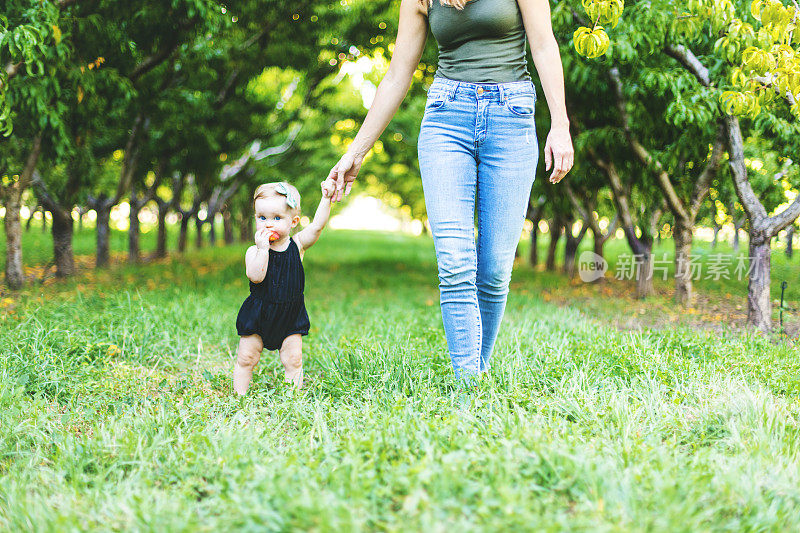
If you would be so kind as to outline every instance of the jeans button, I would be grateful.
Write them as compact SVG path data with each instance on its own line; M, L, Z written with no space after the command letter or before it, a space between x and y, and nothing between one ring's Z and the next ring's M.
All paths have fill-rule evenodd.
M479 95L483 94L484 90L482 87L479 87L477 90L477 94Z

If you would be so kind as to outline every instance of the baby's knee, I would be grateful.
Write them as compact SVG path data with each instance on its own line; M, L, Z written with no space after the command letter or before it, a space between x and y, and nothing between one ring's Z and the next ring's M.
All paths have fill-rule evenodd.
M284 342L280 352L280 357L283 364L287 370L292 369L298 369L302 367L302 342L298 335L296 339L295 336L288 337Z
M261 353L261 348L254 343L248 343L242 342L239 347L237 354L237 359L236 361L239 366L246 368L252 368L259 362Z
M298 369L302 368L302 353L300 349L296 350L292 350L282 354L281 359L286 369Z
M260 354L252 352L240 352L237 356L237 364L244 368L252 368L259 362L260 358Z

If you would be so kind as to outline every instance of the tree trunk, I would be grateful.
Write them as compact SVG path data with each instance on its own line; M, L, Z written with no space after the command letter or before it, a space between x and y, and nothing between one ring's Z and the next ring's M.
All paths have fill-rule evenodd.
M215 223L216 215L209 215L208 219L209 225L209 243L212 247L216 245L216 236Z
M650 296L654 293L653 280L653 266L652 243L641 243L641 248L642 254L636 256L637 266L636 295L636 299L644 299Z
M593 237L593 250L595 254L603 258L604 258L604 245L607 239L600 233L592 229Z
M128 263L134 264L140 262L141 257L140 250L140 224L138 216L142 206L136 195L132 191L130 201L129 225L128 236Z
M5 209L4 224L6 240L6 262L5 269L6 281L9 287L15 290L21 288L24 283L24 277L22 255L22 228L20 216L22 194L30 185L34 171L38 163L41 150L41 134L35 138L31 151L26 160L25 166L19 176L7 186L0 185L5 201Z
M168 213L169 203L167 202L159 201L157 205L158 207L158 215L157 242L154 257L159 258L163 258L167 256L167 234L166 217Z
M575 266L576 262L576 254L579 243L580 245L580 240L576 238L567 238L565 245L565 256L563 268L564 273L570 278L574 277L576 270Z
M690 222L677 219L673 231L673 237L675 245L675 301L686 307L690 307L694 300L693 286L691 277L692 273L690 266L691 253L692 247L692 226Z
M791 260L793 256L793 237L796 230L794 226L788 226L786 234L786 244L785 253L787 258Z
M743 227L746 220L743 216L738 222L734 218L734 235L733 242L732 246L734 251L738 251L740 247L740 229Z
M608 235L603 235L600 229L594 225L590 228L593 234L593 251L595 255L604 260L604 244L608 239ZM601 276L591 282L592 283L599 284L606 281L606 276Z
M770 288L771 256L770 239L769 235L759 235L751 231L750 236L750 273L748 285L748 322L753 325L760 331L766 333L771 330L771 311Z
M249 242L253 240L254 234L252 226L253 222L253 218L246 215L242 215L240 221L240 227L239 240L242 242Z
M233 217L228 208L225 208L222 213L223 221L223 236L225 244L229 245L233 244L235 240L234 236L233 225Z
M529 199L526 215L526 218L532 221L531 236L530 234L531 241L529 253L529 263L534 269L538 263L538 241L539 223L542 218L544 211L545 199L541 196L538 200L534 201L533 198Z
M713 236L711 248L716 249L718 242L718 236L720 229L721 231L721 226L715 223L714 223L713 227L714 231Z
M5 270L6 282L9 287L14 290L20 289L24 284L24 277L22 255L22 229L20 217L21 197L22 190L19 190L18 183L15 183L11 190L7 192L5 206L6 210L4 219L4 223L6 240L6 263Z
M37 205L35 209L31 212L29 217L26 222L26 229L25 227L26 232L30 230L31 224L35 217L35 214L41 210L41 205Z
M52 233L54 254L54 258L56 269L56 277L61 278L65 278L74 275L75 271L74 258L72 243L74 230L71 210L53 210L51 213L53 218L52 223Z
M205 221L200 219L199 214L196 214L194 218L195 222L196 232L196 240L195 245L197 249L201 249L203 246L203 236L202 229Z
M109 265L110 251L110 215L111 207L110 203L103 199L99 199L94 205L96 216L96 268L101 268Z
M532 268L538 266L538 233L539 231L537 223L536 225L535 223L531 231L531 241L529 253L529 262Z
M188 233L188 225L191 218L181 213L180 227L179 231L178 246L178 253L184 253L186 249L187 245Z
M557 245L560 238L563 226L562 220L558 217L554 217L550 225L549 232L550 239L548 249L548 254L546 260L546 270L553 271L556 269L556 259L555 255L557 250Z
M576 270L576 260L577 250L585 235L588 229L588 224L584 221L577 237L572 235L572 223L571 219L565 227L565 256L563 268L563 272L570 278L574 277Z

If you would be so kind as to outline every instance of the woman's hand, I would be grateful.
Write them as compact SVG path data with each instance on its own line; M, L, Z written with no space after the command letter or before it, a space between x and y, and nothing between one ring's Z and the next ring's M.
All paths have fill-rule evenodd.
M413 75L417 68L423 51L428 32L427 11L418 0L401 0L396 41L388 69L377 89L373 101L364 121L346 153L333 168L328 177L336 179L336 191L331 200L336 203L349 193L363 162L365 156L391 120L409 89Z
M547 137L544 151L545 161L545 169L549 170L553 168L549 181L554 184L559 182L569 171L572 167L574 162L574 151L570 133L568 127L552 127Z
M336 202L341 201L344 196L348 195L363 163L364 156L353 153L348 151L330 171L328 178L334 180L336 184L336 188L334 193L331 198L331 202Z
M574 159L574 151L569 130L569 120L566 111L563 69L559 49L552 30L550 5L548 0L517 0L520 8L534 63L540 79L550 112L551 128L546 141L544 153L546 170L553 169L549 182L558 183L572 167Z

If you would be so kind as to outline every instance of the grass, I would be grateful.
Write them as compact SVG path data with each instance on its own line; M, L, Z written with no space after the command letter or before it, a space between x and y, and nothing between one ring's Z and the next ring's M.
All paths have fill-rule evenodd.
M244 246L207 249L140 266L117 265L105 271L84 270L75 280L33 286L14 297L0 321L0 527L9 530L426 530L519 530L664 531L726 530L791 531L800 529L800 359L793 343L730 330L698 329L679 320L664 327L615 328L613 317L645 305L648 314L663 304L632 302L625 284L610 283L592 293L555 275L520 267L517 271L490 379L466 396L455 389L441 324L432 245L427 238L329 231L306 258L307 301L313 328L304 349L309 386L299 393L284 385L278 356L265 351L248 398L233 398L230 381L236 341L234 318L247 290L242 263ZM705 294L724 299L730 288L699 285ZM555 297L558 280L566 293L582 299L569 305ZM91 239L78 235L78 254L90 253Z

